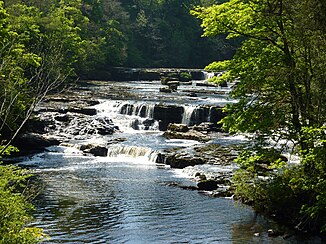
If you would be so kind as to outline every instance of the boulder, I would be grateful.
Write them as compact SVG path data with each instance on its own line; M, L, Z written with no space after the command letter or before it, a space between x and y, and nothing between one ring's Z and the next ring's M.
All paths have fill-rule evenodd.
M226 115L226 114L227 113L223 112L223 108L218 106L214 106L209 108L209 122L210 122L216 125L216 127L221 128L222 124L217 124L219 121L223 119Z
M168 105L163 105L159 104L154 106L153 120L159 121L159 130L163 131L167 130L168 124L173 123L181 123L182 121L182 116L184 112L184 108L180 106Z
M62 142L56 138L52 137L47 137L39 134L31 133L27 133L17 137L13 142L13 146L15 146L20 149L19 150L23 152L27 151L34 152L43 150L47 147L55 145L58 145Z
M42 120L38 118L30 118L24 126L23 131L29 132L32 133L43 134L47 133L47 127L51 125L54 125L53 121L50 121Z
M166 85L173 91L176 91L178 87L180 84L180 82L178 81L168 81Z
M189 127L188 126L184 124L180 124L170 123L167 128L168 131L181 132L187 132L189 131Z
M88 145L83 145L79 148L85 153L88 153L93 155L96 156L102 156L104 157L108 155L108 149L104 146L99 145L87 144Z
M97 133L101 135L111 135L115 132L116 128L115 126L107 125L99 125L101 126L97 127Z
M217 182L214 180L202 180L197 183L197 186L199 190L212 191L218 189L218 182Z
M160 157L160 161L168 165L170 165L171 168L177 168L181 169L186 167L191 166L202 164L205 164L206 162L203 158L186 155L178 154L162 155L161 153Z
M207 180L207 178L205 174L198 172L195 174L195 178L201 180L199 181Z
M161 79L161 83L162 85L166 85L170 82L179 82L179 79L177 77L165 76L161 76L160 81Z
M97 110L93 108L70 108L66 110L65 111L65 112L69 112L82 114L92 116L97 114Z
M153 126L155 122L155 120L153 119L147 119L142 122L142 123L144 127L145 130L149 130L151 126Z
M156 160L156 162L154 163L161 164L166 164L165 161L166 155L162 154L163 153L158 153Z
M158 89L160 90L158 91L165 93L170 93L173 91L168 87L162 87Z

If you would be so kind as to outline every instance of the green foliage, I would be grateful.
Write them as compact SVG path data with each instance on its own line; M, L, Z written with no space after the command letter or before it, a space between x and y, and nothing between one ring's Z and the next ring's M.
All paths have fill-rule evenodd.
M128 54L127 65L131 66L146 67L202 67L214 60L232 56L233 52L230 47L232 42L224 41L221 37L207 38L200 38L201 31L197 21L188 13L192 6L202 2L208 4L209 1L189 0L180 2L176 0L170 1L160 0L162 1L142 1L144 0L134 1L123 1L122 6L129 12L129 24L130 28L127 28L126 36L128 39L127 52ZM219 52L211 52L216 49L217 47Z
M32 205L26 201L27 197L17 191L17 189L26 189L24 183L29 176L26 171L14 166L6 166L0 165L0 243L38 243L45 237L41 229L26 226L30 220L29 211L32 210Z
M319 51L325 48L325 35L315 28L308 29L314 25L313 21L307 23L305 15L310 6L307 2L303 4L289 0L279 4L269 1L259 4L255 1L231 1L205 8L198 7L191 13L201 19L205 37L220 34L227 34L227 38L242 38L242 46L231 60L213 63L206 68L215 71L226 71L221 77L216 78L218 82L231 81L236 79L240 81L232 93L233 97L240 99L240 103L228 107L230 114L224 121L225 126L234 131L250 132L255 131L257 135L274 134L275 130L282 131L287 130L290 138L300 141L302 127L308 125L321 125L325 119L325 113L321 105L325 98L325 83L320 75L325 73L325 66L320 61L325 60L326 56ZM247 116L251 114L255 116Z
M324 126L320 128L315 128L309 127L303 128L303 134L305 141L309 146L308 148L303 150L302 155L302 162L304 170L304 176L300 179L293 179L294 182L304 191L309 193L310 197L310 201L302 205L302 213L308 214L311 219L320 219L323 224L322 230L326 232L326 163L326 133Z
M34 227L27 227L31 220L30 212L33 210L33 206L30 202L35 197L35 193L31 190L31 186L27 185L28 179L31 175L28 171L13 165L4 165L0 162L0 244L13 243L38 243L47 238L42 229ZM18 151L16 147L10 146L4 148L0 144L0 152L1 150L0 158L4 155L10 155L10 153Z
M247 147L238 159L241 169L235 177L238 197L254 205L256 209L281 217L300 230L320 231L326 229L326 187L325 178L326 156L325 129L324 124L326 120L325 102L326 92L325 80L326 66L326 31L319 23L325 16L325 11L319 0L298 1L292 0L275 1L267 0L261 1L253 0L245 1L232 0L206 7L197 7L191 13L201 20L205 36L226 35L226 39L239 39L241 46L231 60L211 63L206 68L213 71L224 71L222 76L215 78L215 82L238 81L231 95L240 102L226 106L228 116L223 119L224 127L232 133L250 133L253 143L252 147ZM276 146L281 141L294 143L296 152L300 157L300 164L290 166L271 149L271 140Z
M0 84L0 133L6 135L6 132L15 130L17 126L16 122L23 118L21 112L25 110L30 101L30 97L24 95L24 93L28 92L28 80L25 75L25 71L27 67L35 67L39 65L40 60L38 56L33 53L26 50L25 46L23 42L27 37L30 32L26 30L26 35L21 36L20 33L16 32L10 22L10 16L2 6L2 2L0 2L0 10L2 17L0 23L0 64L1 62L0 71L1 76L0 79L1 83Z
M290 166L275 154L275 149L266 149L260 152L247 151L243 152L237 161L242 168L235 175L234 180L236 187L236 196L243 201L252 205L258 211L272 215L302 231L324 232L326 227L326 164L326 149L325 144L326 140L325 127L319 128L304 128L305 141L310 144L308 151L303 153L301 163Z
M308 195L298 187L293 181L293 179L297 179L302 177L303 173L302 169L294 167L284 168L281 173L270 173L268 177L259 176L249 171L243 169L238 171L235 176L234 179L236 183L236 196L243 201L252 205L259 212L271 215L281 220L286 223L301 229L301 230L305 230L309 229L309 223L312 223L312 219L308 220L306 215L301 213L301 207L308 199ZM302 218L308 221L303 226L298 226L301 222Z
M183 81L190 81L192 77L190 73L186 72L181 72L180 75L180 80Z

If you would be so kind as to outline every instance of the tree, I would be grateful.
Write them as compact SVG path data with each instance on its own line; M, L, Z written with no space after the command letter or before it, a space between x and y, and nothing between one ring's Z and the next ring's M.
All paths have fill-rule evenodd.
M85 78L94 76L97 78L99 71L105 71L111 66L121 66L125 62L127 54L127 50L126 30L129 25L128 19L129 17L127 12L122 7L119 1L105 0L96 1L92 0L83 0L81 6L82 14L89 19L88 24L81 29L81 37L86 41L86 61L78 64L76 68L77 74Z
M223 121L225 127L231 132L240 132L249 133L255 139L254 148L247 149L238 160L243 165L242 177L238 177L238 193L247 199L256 199L256 206L262 204L263 208L280 212L281 206L277 200L271 205L266 203L272 201L274 195L268 189L278 190L282 187L292 201L288 201L289 207L293 208L292 220L303 229L320 229L326 222L321 216L325 215L325 184L318 179L325 177L325 158L321 157L320 153L325 151L325 130L324 125L326 117L325 103L326 83L325 79L326 65L326 34L319 22L321 17L326 15L322 3L314 0L303 1L289 0L231 0L223 3L206 7L197 7L191 13L201 20L205 36L213 36L226 33L228 39L238 38L243 42L232 59L213 63L207 66L207 70L224 71L223 75L215 79L216 82L231 81L238 80L237 84L232 92L232 96L240 102L227 106L228 115ZM275 156L275 151L282 152L290 141L294 144L301 157L301 164L289 171L284 169L285 163L279 156L270 157L272 151ZM269 162L269 170L279 167L283 169L269 174L269 181L259 180L257 166L260 162ZM312 138L316 138L318 133L319 143L313 142ZM297 203L298 207L290 206L293 202ZM287 143L280 144L281 140ZM285 146L274 150L281 145ZM254 197L260 195L259 199Z
M28 108L32 101L32 97L27 95L29 92L28 87L30 79L25 76L25 72L28 67L36 67L40 66L41 58L25 49L24 40L30 38L30 34L38 29L31 26L28 27L31 29L26 29L22 36L14 30L10 24L10 17L2 7L2 16L0 26L0 70L1 78L0 89L1 93L0 98L0 134L6 138L12 138L19 127L21 121L25 119L24 112L29 110ZM0 151L0 156L6 148Z
M28 85L30 80L25 77L25 67L36 67L40 65L40 58L36 55L26 50L23 43L25 39L33 38L29 35L37 31L37 27L33 26L26 26L25 32L21 35L14 31L10 23L10 16L3 7L3 2L0 0L0 133L6 133L5 138L12 138L16 132L20 129L20 122L26 118L27 114L22 115L25 111L29 111L29 106L34 103L32 97L28 96ZM32 205L28 202L28 196L19 192L19 188L23 189L27 189L23 184L28 177L27 171L22 170L17 167L0 165L0 243L37 243L44 237L41 229L29 227L26 226L30 219L29 211L32 209ZM17 149L10 146L8 142L1 141L0 146L0 156L9 154ZM1 139L3 135L0 134Z
M0 87L1 91L0 100L0 135L7 140L6 145L0 152L2 154L15 138L31 115L36 105L51 91L66 82L68 76L74 75L73 65L78 61L82 61L84 56L84 43L79 34L79 29L78 25L84 20L76 6L66 5L62 2L56 7L45 15L37 8L19 3L11 4L7 3L7 7L2 19L0 41L0 63L1 83ZM78 6L78 1L73 3Z

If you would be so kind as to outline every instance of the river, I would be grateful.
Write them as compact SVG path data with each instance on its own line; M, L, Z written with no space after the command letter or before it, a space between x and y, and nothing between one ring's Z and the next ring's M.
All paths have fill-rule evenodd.
M165 94L159 93L160 82L107 82L97 86L87 86L87 92L97 91L100 103L92 107L97 109L97 118L109 117L120 130L112 135L102 136L98 134L86 135L69 135L69 129L63 132L58 129L56 133L65 133L66 144L50 147L45 151L29 157L20 164L33 169L45 187L35 201L36 209L32 225L43 228L50 237L45 243L297 243L297 238L268 237L268 229L276 228L274 223L254 213L252 209L229 198L212 198L205 192L186 190L176 186L194 186L197 182L182 169L171 169L169 166L155 163L155 158L160 151L173 147L186 148L201 143L188 140L169 140L162 137L162 131L158 130L159 126L158 121L153 121L150 125L144 126L143 120L153 119L153 107L158 104L181 105L185 107L182 122L190 124L197 106L223 104L234 101L228 99L229 88L198 88L196 84L180 86L177 93ZM119 144L108 146L108 157L98 157L86 155L76 147L67 145L75 145L87 143L101 143L123 138ZM218 137L220 141L240 143L243 139L227 137ZM140 117L140 107L146 105L145 113ZM197 92L196 97L188 97L189 92ZM129 113L121 108L129 103ZM121 92L128 95L121 99ZM72 121L67 127L75 126ZM120 95L113 96L114 91ZM216 90L223 91L214 94Z

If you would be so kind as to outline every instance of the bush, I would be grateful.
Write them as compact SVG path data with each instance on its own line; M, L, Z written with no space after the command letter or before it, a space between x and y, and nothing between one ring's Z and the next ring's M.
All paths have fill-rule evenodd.
M326 233L326 141L325 128L304 128L303 135L308 149L302 150L300 164L290 166L281 162L279 157L273 157L265 152L261 155L257 154L243 153L238 159L241 168L237 173L234 178L236 189L236 197L253 206L256 211L271 215L301 231L307 231L313 233ZM262 162L268 165L268 171L261 172L261 167L256 167Z
M0 165L0 243L38 243L45 237L41 229L32 227L27 227L27 225L31 219L30 212L33 208L32 204L28 202L29 196L19 192L19 189L24 189L23 193L26 193L26 186L24 183L29 176L26 170L20 169L19 167L10 165Z

